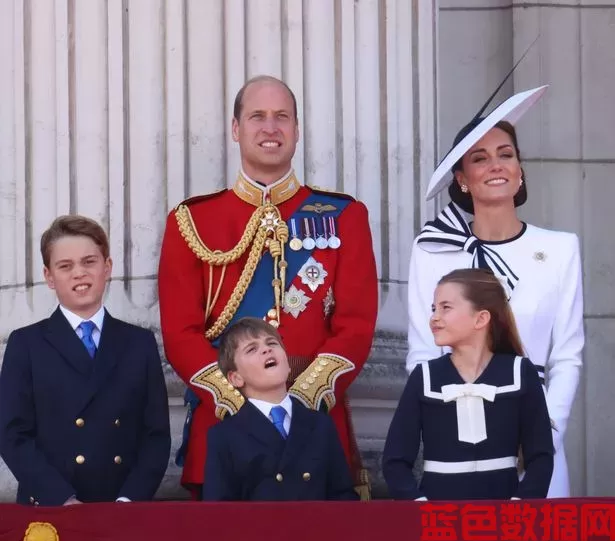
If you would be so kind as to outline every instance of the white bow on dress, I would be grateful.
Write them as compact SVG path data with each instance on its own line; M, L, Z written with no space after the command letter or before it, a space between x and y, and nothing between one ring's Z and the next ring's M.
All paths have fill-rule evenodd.
M452 384L446 385L441 388L444 402L456 401L456 408L458 428L458 440L475 444L487 439L484 405L484 399L493 402L495 398L497 387L492 385L482 384L467 383L465 384Z

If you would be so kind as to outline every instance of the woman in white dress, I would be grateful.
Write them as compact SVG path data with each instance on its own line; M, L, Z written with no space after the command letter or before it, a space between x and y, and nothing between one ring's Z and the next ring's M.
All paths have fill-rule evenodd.
M409 317L407 369L410 373L416 364L442 355L442 349L435 345L429 326L432 297L438 281L442 276L457 268L490 268L507 287L511 305L526 354L536 367L546 388L547 405L552 422L555 462L548 497L566 497L570 496L568 472L563 441L579 379L584 342L582 276L578 239L575 234L544 229L521 222L515 208L526 201L527 191L520 158L514 123L541 97L547 87L541 87L512 96L485 118L476 118L460 131L451 150L433 174L426 198L431 199L448 185L452 201L434 221L427 223L413 244L409 275Z

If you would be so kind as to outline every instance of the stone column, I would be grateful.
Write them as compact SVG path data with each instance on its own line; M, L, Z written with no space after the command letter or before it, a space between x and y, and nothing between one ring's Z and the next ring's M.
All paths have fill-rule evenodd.
M3 257L0 263L0 355L12 329L48 316L56 300L44 283L38 245L41 233L57 215L72 212L85 214L100 221L109 232L114 268L106 303L113 315L153 329L160 339L156 276L160 244L167 212L186 197L223 188L233 183L239 162L238 153L230 131L234 94L248 77L263 73L281 76L295 92L298 102L301 136L294 165L299 177L309 184L345 191L364 200L368 204L381 284L381 309L373 357L352 391L358 437L369 458L379 453L397 397L405 380L406 279L411 240L430 209L421 198L434 163L433 145L436 139L435 66L436 0L340 0L332 3L319 0L93 0L19 0L0 3L0 226ZM165 362L176 451L183 423L182 384ZM187 496L179 487L179 470L172 465L158 495L164 498ZM0 461L0 501L13 499L15 482Z

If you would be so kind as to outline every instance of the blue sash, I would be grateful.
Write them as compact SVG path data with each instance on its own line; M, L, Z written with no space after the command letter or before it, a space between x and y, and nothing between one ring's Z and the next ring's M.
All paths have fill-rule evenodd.
M275 306L274 292L271 283L274 271L274 262L271 255L267 250L263 255L256 269L252 280L246 291L245 295L234 316L229 323L229 327L240 318L249 316L254 317L264 317L271 308ZM319 193L313 193L304 200L300 207L288 220L289 230L291 221L293 218L299 227L304 218L318 218L315 220L317 229L313 234L322 232L321 216L312 210L308 211L303 210L306 206L313 207L318 203L323 207L332 208L323 215L331 216L336 219L349 203L349 199L338 198ZM286 274L286 282L283 287L285 292L302 267L312 254L313 250L302 249L297 252L285 247L285 257L288 264ZM211 342L216 348L219 343L219 338Z
M256 268L252 280L247 289L243 299L227 328L242 317L264 317L271 308L275 306L274 292L271 284L274 268L274 260L268 251L263 254ZM312 192L289 219L287 223L291 232L290 222L294 219L300 232L302 223L304 218L316 218L316 231L311 234L324 234L321 216L337 218L351 201L350 199L333 196L318 192ZM184 398L184 405L189 406L183 430L182 442L177 452L175 461L178 466L183 466L188 439L194 410L199 406L200 400L194 392L188 386ZM286 282L283 287L285 292L302 267L312 254L313 250L300 249L296 252L285 247L285 257L288 264L286 272ZM210 343L215 347L219 346L220 336ZM316 212L315 208L325 209L320 213ZM305 209L312 206L314 209Z

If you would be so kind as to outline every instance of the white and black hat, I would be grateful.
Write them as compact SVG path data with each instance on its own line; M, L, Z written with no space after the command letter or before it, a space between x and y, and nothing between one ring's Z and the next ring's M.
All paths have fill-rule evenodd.
M471 121L459 131L454 140L452 148L439 164L431 177L425 199L430 200L448 186L451 198L465 210L470 211L466 201L456 201L461 198L471 200L470 196L461 192L457 182L452 178L447 176L449 172L453 172L459 168L459 163L465 153L501 121L505 121L513 125L537 102L547 89L548 85L542 86L515 94L502 103L486 116L482 116L485 110L527 53L520 58L497 88L488 99ZM515 205L518 206L524 203L527 197L525 182L515 198Z

